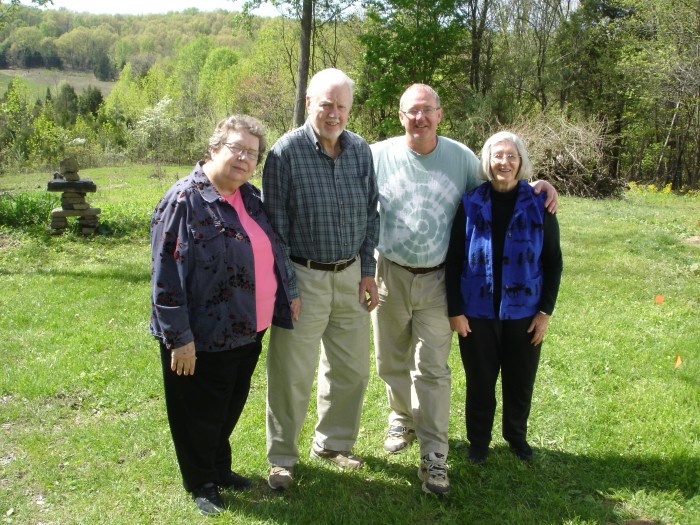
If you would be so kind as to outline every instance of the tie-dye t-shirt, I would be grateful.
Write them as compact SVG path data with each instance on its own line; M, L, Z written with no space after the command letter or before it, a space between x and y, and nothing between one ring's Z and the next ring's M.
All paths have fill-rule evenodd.
M415 267L432 267L444 263L449 242L451 228L455 213L464 192L478 186L481 182L478 177L479 162L475 154L465 145L445 137L438 137L438 146L427 155L418 154L408 147L404 136L399 136L371 145L379 190L380 234L377 249L383 256L401 265Z

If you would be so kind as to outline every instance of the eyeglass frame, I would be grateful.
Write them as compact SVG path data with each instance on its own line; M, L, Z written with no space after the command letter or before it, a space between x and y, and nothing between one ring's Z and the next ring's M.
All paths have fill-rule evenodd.
M511 162L521 158L521 156L520 155L508 153L509 154L496 153L494 154L490 154L490 158L493 160L506 160Z
M436 112L442 108L439 106L437 107L429 107L421 109L414 109L404 110L400 109L399 112L403 114L408 118L412 119L416 119L420 113L425 117L430 117L436 113Z
M247 149L236 143L225 143L225 142L221 144L226 147L234 156L240 158L241 154L245 152L245 158L248 160L257 162L260 157L260 151L256 150Z

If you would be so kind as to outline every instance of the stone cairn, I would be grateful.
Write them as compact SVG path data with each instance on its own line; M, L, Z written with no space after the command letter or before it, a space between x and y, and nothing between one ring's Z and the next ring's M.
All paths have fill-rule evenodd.
M68 158L61 161L59 172L54 173L54 178L48 182L47 190L51 192L62 192L61 201L61 207L53 209L51 213L51 233L55 235L63 234L68 225L68 217L74 216L78 218L78 223L80 227L80 232L84 235L94 234L98 225L100 208L92 208L86 200L86 192L96 192L96 185L90 180L80 179L77 161L73 158Z

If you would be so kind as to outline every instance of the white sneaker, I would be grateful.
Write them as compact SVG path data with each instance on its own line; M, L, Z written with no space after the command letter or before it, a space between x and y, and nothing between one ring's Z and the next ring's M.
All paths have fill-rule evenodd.
M420 467L418 470L418 477L423 482L422 487L423 492L436 494L441 496L449 493L449 481L447 473L447 466L444 454L431 452L427 455L422 457Z
M388 437L384 442L383 446L385 451L389 453L395 453L404 449L412 442L416 439L416 434L414 429L402 426L390 426L388 430Z
M271 489L276 490L283 490L289 487L293 481L293 467L289 467L273 466L270 471L268 478L268 484Z

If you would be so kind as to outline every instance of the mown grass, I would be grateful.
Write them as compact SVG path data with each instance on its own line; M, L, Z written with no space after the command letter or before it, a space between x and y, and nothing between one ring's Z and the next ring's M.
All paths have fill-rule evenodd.
M622 524L628 522L700 524L700 333L698 319L700 296L700 199L636 191L617 202L562 198L560 214L565 269L560 298L544 347L530 423L530 438L538 457L532 465L521 464L506 448L496 424L493 454L482 468L465 461L464 377L455 343L451 360L453 375L450 470L452 493L442 500L422 494L416 475L418 448L387 457L381 449L387 414L383 385L374 372L367 392L361 432L355 451L368 461L365 470L343 473L303 457L297 471L298 483L283 495L266 488L264 355L256 372L249 403L232 438L237 470L255 479L252 491L224 494L230 509L217 523L296 524L371 523ZM182 488L166 421L156 343L147 334L150 256L147 235L149 214L165 188L190 168L167 168L164 178L151 178L148 166L81 171L81 176L95 181L99 190L87 200L103 210L101 218L111 227L101 235L86 239L72 233L51 238L40 225L10 226L0 219L0 332L4 336L0 373L0 515L7 524L109 523L113 524L206 522ZM32 201L38 199L48 176L0 177L0 191ZM299 447L309 448L314 419L309 417Z

